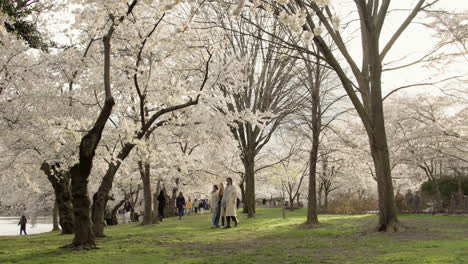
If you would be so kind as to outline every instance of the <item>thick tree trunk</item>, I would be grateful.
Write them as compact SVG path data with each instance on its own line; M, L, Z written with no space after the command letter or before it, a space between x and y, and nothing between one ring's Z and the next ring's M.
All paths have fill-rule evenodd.
M150 180L150 164L146 162L144 164L140 160L139 164L140 174L142 181L143 186L144 208L144 214L143 218L142 225L148 225L152 224L153 221L152 202L151 185Z
M251 152L244 157L245 179L245 199L243 202L247 212L248 217L250 218L255 216L255 166L254 161L255 157Z
M379 198L379 222L377 227L378 231L398 231L398 222L395 203L393 191L393 185L390 170L388 152L386 149L378 149L373 143L371 147L374 162L375 170L377 181L378 192Z
M105 237L104 233L105 221L105 209L107 206L107 195L102 193L96 192L93 196L92 213L93 231L95 236L99 238L101 237ZM102 215L96 213L96 210L100 210L102 207Z
M80 249L89 249L96 248L95 237L92 228L92 223L90 217L90 203L88 191L88 177L84 177L84 175L89 175L92 164L91 160L83 160L78 164L74 165L71 169L72 189L74 219L74 238L72 242L72 247ZM81 167L85 167L82 170Z
M368 107L369 115L372 122L372 126L365 127L369 136L369 141L375 169L378 187L379 201L379 216L378 231L388 231L390 230L397 231L398 227L398 221L394 197L394 193L388 149L385 124L384 117L381 81L382 71L379 43L379 31L372 22L369 26L366 31L368 40L369 64L371 92L370 97L370 107Z
M70 187L70 176L68 172L64 172L68 176L62 176L66 178L65 182L63 183L64 187L63 192L59 192L57 198L58 196L58 204L59 222L62 230L62 234L72 234L74 231L74 220L72 200L71 192Z
M59 222L62 230L62 234L71 234L74 232L73 225L74 220L73 213L72 199L70 191L70 176L69 172L60 171L58 163L52 166L44 162L40 168L46 175L54 190L57 206L59 217Z
M97 192L93 197L92 214L92 218L94 225L94 232L97 237L104 237L104 221L105 209L107 205L107 198L111 190L113 185L113 181L117 172L121 165L121 161L117 161L110 163L105 175L104 176ZM134 146L133 144L126 144L117 157L120 160L124 160L130 153Z
M54 202L53 213L53 227L52 231L58 231L60 230L59 225L59 221L58 206L58 202L56 201Z
M171 217L175 216L176 208L175 206L178 189L179 188L175 187L172 190L172 196L169 196L167 192L165 190L166 200L167 201L169 201L166 206L165 216L167 217ZM186 201L187 203L188 199L186 196Z
M100 113L91 130L86 133L81 140L79 150L79 163L75 164L70 170L72 187L71 191L73 199L74 223L74 230L75 236L71 246L80 249L87 249L96 248L95 240L96 238L93 229L93 225L90 215L90 203L88 191L88 181L91 171L96 150L100 142L104 128L112 112L115 102L112 96L111 77L111 39L115 29L113 23L107 33L102 39L104 48L104 83L105 101ZM96 224L103 229L105 207L107 202L108 192L103 195L95 194L96 200L99 200L104 207L102 209L102 214L97 217ZM135 2L129 6L129 12L135 6ZM118 21L122 22L124 18L122 15Z
M290 196L289 194L289 208L292 212L294 209L294 199L291 194Z

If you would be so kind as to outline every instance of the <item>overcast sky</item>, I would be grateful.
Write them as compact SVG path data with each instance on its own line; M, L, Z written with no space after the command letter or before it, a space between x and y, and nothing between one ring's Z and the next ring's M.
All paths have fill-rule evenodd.
M468 65L466 59L462 59L457 63L451 63L438 69L429 69L420 65L395 71L385 72L383 76L383 83L384 93L392 90L398 87L416 83L441 80L452 76L467 75ZM421 25L412 24L399 39L386 58L384 62L388 62L397 60L407 56L407 59L403 62L409 62L426 54L434 45L437 41L433 31ZM415 6L417 0L392 0L390 10L397 10L389 15L383 30L381 48L393 34L397 28L409 13L408 8ZM436 7L449 11L464 12L468 12L468 0L440 0ZM333 0L340 4L335 6L335 10L342 16L344 21L353 17L348 15L350 11L355 9L354 1L346 0ZM438 89L432 87L426 86L412 88L398 93L401 94L414 94L431 92L438 93ZM359 58L361 53L359 39L352 42L351 54ZM420 14L415 21L420 21L424 18L425 14ZM450 84L447 82L437 86L442 87ZM393 66L400 65L398 63Z
M416 83L436 81L454 76L465 75L468 71L468 65L466 59L462 59L457 63L453 63L444 66L440 69L429 69L420 65L396 71L385 72L383 76L383 84L384 94L398 87ZM424 55L433 47L437 40L433 35L435 32L420 25L412 24L405 32L394 46L386 58L384 62L394 61L405 57L406 59L401 64L412 61ZM390 9L399 11L391 12L386 21L382 36L382 47L409 13L408 8L415 6L417 0L392 0ZM355 5L353 0L331 0L332 5L337 13L342 19L343 22L356 18L356 14L350 16L350 11L355 9ZM437 3L436 8L441 8L448 11L464 12L468 12L468 0L441 0ZM63 31L72 20L71 14L59 13L53 16L57 23L52 26L55 32ZM414 94L438 91L432 87L426 86L413 88L397 93L400 94ZM350 52L359 61L361 52L359 38L355 38L351 43ZM354 23L354 29L344 32L344 36L347 37L347 33L356 29L358 23ZM416 20L417 21L424 18L424 14L420 14ZM437 86L442 87L449 85L448 81ZM401 63L397 63L391 66L396 66ZM64 38L59 38L61 43Z

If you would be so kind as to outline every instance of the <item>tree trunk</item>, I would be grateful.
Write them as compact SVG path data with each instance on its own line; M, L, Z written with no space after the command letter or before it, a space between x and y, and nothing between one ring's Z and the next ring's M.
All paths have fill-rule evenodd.
M161 190L161 182L160 178L157 182L157 186L156 191L153 195L153 210L154 214L153 215L153 223L155 224L159 223L160 218L159 217L159 213L158 206L159 208L159 203L157 198Z
M248 153L244 158L245 178L245 199L243 202L245 209L246 207L247 214L249 218L254 217L255 213L255 175L254 161L255 157L252 153Z
M111 212L111 225L117 225L118 223L117 217L117 213L120 207L124 204L126 200L125 199L121 200L116 206L115 205Z
M101 237L105 237L104 233L105 221L104 217L105 215L105 209L107 206L107 198L104 194L97 192L96 192L93 197L92 213L93 231L96 237L100 238ZM97 214L96 211L101 209L102 207L102 216L101 214Z
M150 180L150 164L146 162L144 164L140 160L139 165L140 171L140 175L142 179L143 188L144 206L144 214L143 218L142 225L148 225L152 224L153 221L152 202L151 185Z
M87 187L88 185L88 178L83 175L89 175L92 164L92 160L83 160L78 164L74 165L71 169L72 189L74 220L74 238L72 242L72 247L80 249L89 249L96 248L95 237L92 228L92 224L90 216L90 201Z
M319 209L322 208L323 204L322 203L322 183L320 183L319 186L317 201L318 207Z
M327 210L328 208L328 201L329 193L327 192L325 192L324 199L324 209Z
M117 172L121 165L121 161L119 160L124 160L130 153L134 146L133 144L125 144L123 148L117 157L119 161L112 162L110 163L97 192L93 197L92 214L92 218L94 226L94 232L97 237L104 237L104 221L105 209L107 205L107 198L111 190L113 185L113 181Z
M294 209L294 199L290 193L289 198L289 208L292 212Z
M74 220L73 213L72 199L70 191L70 176L69 172L64 172L59 170L59 164L51 165L45 162L39 167L46 175L54 190L57 206L59 217L59 222L62 230L62 234L71 234L74 232L73 225Z
M376 134L371 142L371 151L374 163L377 182L379 201L379 216L378 231L398 231L398 222L394 197L390 166L389 160L388 149L386 145L386 140L381 139L381 134Z
M315 68L312 68L307 62L308 73L310 85L310 93L312 105L311 114L312 136L312 146L310 151L309 168L309 178L308 201L307 219L306 224L310 226L319 224L317 209L317 196L316 179L319 144L321 128L321 118L320 95L321 80L320 59L317 55L316 60Z
M379 216L378 231L388 231L390 230L397 231L398 227L398 221L394 197L394 193L388 149L384 117L381 81L382 69L379 44L379 31L372 22L369 26L366 31L368 40L369 64L371 92L370 105L370 111L369 115L372 122L372 126L365 126L368 134L371 151L374 163L377 180L379 199Z
M312 149L310 152L309 178L308 201L307 219L306 222L307 225L315 225L319 224L317 213L317 206L316 183L316 167L318 155L318 141L314 140Z
M67 172L63 173L68 176L63 176L65 180L63 184L64 187L62 192L59 191L57 198L58 204L59 222L62 230L62 234L72 234L74 231L74 221L73 208L71 192L70 183L70 174Z
M245 205L245 199L246 201L245 193L245 189L244 180L241 180L240 184L239 185L241 193L241 200L243 204L243 206L242 213L247 214L247 207Z
M60 230L59 226L59 222L58 207L58 202L56 201L54 202L53 213L53 227L52 231L58 231Z
M88 194L88 181L91 171L96 150L100 142L104 128L112 112L115 102L112 96L110 71L111 63L111 39L115 29L113 23L107 33L102 39L104 48L104 83L105 101L100 113L91 130L86 133L81 140L79 150L79 163L75 164L70 170L72 186L71 191L73 199L74 223L74 230L75 236L71 246L80 249L87 249L96 248L95 240L96 238L93 229L93 223L90 216L90 202ZM100 201L103 206L102 211L102 215L98 215L96 223L103 231L104 223L104 215L108 191L104 195L96 193L93 198ZM119 19L122 21L123 17Z
M172 190L172 196L169 196L167 192L165 190L166 200L167 201L169 201L166 206L166 210L165 213L166 217L171 217L175 216L176 208L175 206L178 189L179 188L175 187ZM188 200L186 196L186 198L186 203Z

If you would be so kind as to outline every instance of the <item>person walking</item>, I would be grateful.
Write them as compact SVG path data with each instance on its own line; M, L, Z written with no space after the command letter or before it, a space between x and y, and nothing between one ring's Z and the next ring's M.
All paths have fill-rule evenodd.
M184 215L184 208L186 204L185 201L185 199L182 192L179 192L179 194L176 198L176 206L178 210L178 214L179 220L182 220L182 216Z
M158 204L158 216L160 221L162 222L165 217L164 213L164 209L166 205L166 199L164 190L161 190L160 193L157 198Z
M217 185L213 185L213 189L211 193L210 201L210 205L212 213L212 228L219 228L220 207L219 204L220 199L219 198L218 186Z
M24 231L24 235L27 235L26 230L27 219L24 214L23 216L22 214L22 216L18 224L19 227L20 225L20 234L21 236Z
M222 205L222 200L224 193L224 187L223 183L221 183L219 184L218 201L219 213L219 217L221 220L221 226L225 227L225 209Z
M237 188L233 184L232 178L228 177L226 180L227 185L223 195L222 201L222 205L225 209L225 213L227 222L227 224L224 228L224 229L231 228L230 221L233 220L235 225L233 226L237 227L238 223L236 216L237 216L237 211L236 204L238 195Z
M204 210L206 205L205 199L201 199L203 200L200 200L199 205L199 210L200 214L204 215L202 214L204 214Z

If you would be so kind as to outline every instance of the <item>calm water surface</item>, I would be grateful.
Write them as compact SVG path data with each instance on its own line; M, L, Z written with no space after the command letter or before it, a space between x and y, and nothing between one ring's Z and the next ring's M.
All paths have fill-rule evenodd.
M28 218L28 221L26 229L28 235L31 234L36 234L41 233L48 232L52 230L52 217L37 217L34 219ZM0 236L10 236L19 235L20 227L18 224L20 217L0 217Z

